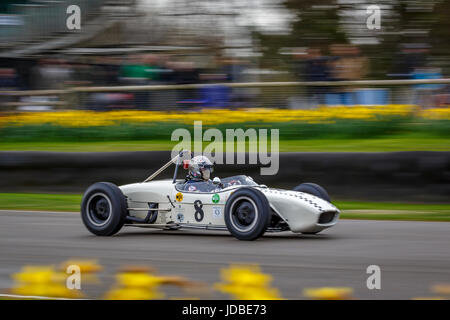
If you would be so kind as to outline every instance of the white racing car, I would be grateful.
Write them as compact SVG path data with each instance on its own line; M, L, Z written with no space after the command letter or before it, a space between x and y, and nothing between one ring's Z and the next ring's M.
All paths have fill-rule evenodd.
M216 177L212 180L188 183L184 180L177 179L178 168L183 163L186 169L190 160L182 158L189 153L184 151L172 159L143 182L125 185L118 187L112 183L100 182L91 185L84 193L81 206L82 221L89 231L98 236L109 236L118 232L124 225L129 226L168 229L193 228L211 230L227 230L239 240L255 240L267 232L291 231L295 233L314 234L337 223L340 211L331 203L327 193L321 186L311 183L304 183L297 186L293 191L271 188L255 183L251 177L240 175L222 179ZM173 179L151 181L172 164L176 165Z

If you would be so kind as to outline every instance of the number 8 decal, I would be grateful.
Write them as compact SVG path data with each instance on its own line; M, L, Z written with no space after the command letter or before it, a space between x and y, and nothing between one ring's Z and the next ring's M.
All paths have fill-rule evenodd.
M195 212L194 217L197 222L199 222L203 220L204 214L202 207L203 207L203 202L202 204L201 200L196 200L194 203Z

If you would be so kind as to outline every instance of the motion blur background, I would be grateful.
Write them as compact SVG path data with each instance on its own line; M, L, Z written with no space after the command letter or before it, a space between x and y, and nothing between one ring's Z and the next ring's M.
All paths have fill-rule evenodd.
M260 0L245 1L123 0L23 1L5 0L0 4L0 89L5 90L35 90L98 86L236 83L262 81L333 81L375 79L426 79L443 78L449 71L449 27L450 1L348 1L342 0L304 1ZM208 107L255 107L296 108L315 107L319 104L332 105L368 105L396 103L440 106L449 104L448 87L444 85L424 85L392 87L387 84L380 88L316 87L292 87L233 89L218 85L201 89L151 92L121 92L114 94L100 91L85 95L77 95L78 101L50 96L2 97L2 109L39 109L31 102L37 102L43 108L94 109L131 108L165 110L171 108ZM75 3L81 10L81 30L69 30L66 23L70 16L65 10ZM366 22L371 14L366 11L368 5L378 5L381 10L381 29L368 30Z

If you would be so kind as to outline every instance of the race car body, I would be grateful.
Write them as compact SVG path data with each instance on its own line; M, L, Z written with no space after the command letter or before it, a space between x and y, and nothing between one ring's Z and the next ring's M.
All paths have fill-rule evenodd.
M223 212L228 198L238 188L246 187L246 185L229 186L223 189L209 192L185 191L180 187L183 183L173 184L171 180L162 180L145 183L140 183L125 185L120 187L127 199L130 216L144 219L147 215L148 203L157 203L160 214L154 223L163 224L177 223L181 226L190 225L221 229L226 229ZM250 186L261 191L267 198L273 212L286 222L292 232L313 232L322 230L335 224L338 217L339 211L334 205L313 195L302 192L268 188L254 184ZM250 178L245 176L236 176L228 179L238 181L245 180L254 181Z
M214 230L227 230L239 240L253 240L261 236L266 232L287 231L313 234L337 224L340 211L331 203L325 190L319 186L311 183L301 184L292 191L272 188L258 184L250 177L242 175L207 181L192 182L176 179L176 169L173 180L156 180L130 184L118 187L109 183L97 183L90 187L84 195L81 209L83 222L90 231L98 235L113 235L124 225L128 226L170 229L190 228Z

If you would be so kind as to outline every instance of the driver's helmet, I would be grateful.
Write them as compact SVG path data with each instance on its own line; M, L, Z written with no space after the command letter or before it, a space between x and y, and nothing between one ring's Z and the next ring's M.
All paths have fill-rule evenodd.
M214 168L213 164L207 157L203 156L196 156L189 161L189 179L194 180L203 180L208 181L210 178Z

